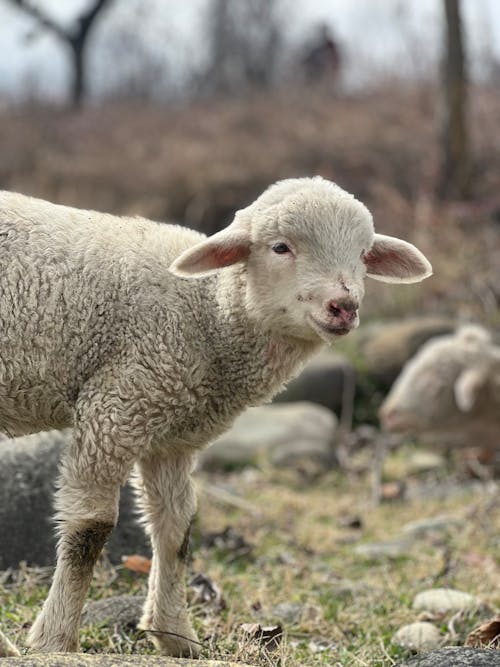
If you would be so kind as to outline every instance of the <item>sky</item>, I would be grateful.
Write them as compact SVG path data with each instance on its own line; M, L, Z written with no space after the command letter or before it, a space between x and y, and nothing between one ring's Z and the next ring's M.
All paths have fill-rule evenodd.
M442 38L442 0L282 0L289 41L298 43L306 37L319 22L328 24L343 47L346 63L344 78L346 86L359 86L369 82L377 72L425 74L436 63ZM203 28L203 19L208 0L115 0L93 36L94 41L92 78L95 95L107 87L126 65L113 59L113 38L124 28L127 35L130 63L134 57L134 49L154 49L155 44L162 44L162 57L158 57L158 66L168 65L170 74L174 76L196 60L203 60L203 48L196 48ZM33 30L33 20L11 6L7 0L0 0L0 42L2 46L2 58L0 62L0 94L14 96L28 93L62 101L66 96L69 74L64 48L50 34ZM500 64L500 0L462 0L470 59L475 73L480 73L484 55L492 55ZM63 24L68 25L89 0L32 0ZM142 31L141 40L135 38L138 25ZM106 68L102 67L102 53L106 53Z

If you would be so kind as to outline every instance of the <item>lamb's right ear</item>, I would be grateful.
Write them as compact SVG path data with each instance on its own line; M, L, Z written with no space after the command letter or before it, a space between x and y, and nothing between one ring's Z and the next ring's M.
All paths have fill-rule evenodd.
M460 411L466 413L472 410L476 403L479 392L488 380L488 368L481 366L475 366L466 369L461 372L454 384L454 392L456 404Z
M241 225L233 224L182 253L172 264L168 269L174 274L181 277L203 277L211 274L223 268L246 260L249 255L251 243L249 232Z
M364 254L363 260L367 268L367 276L383 282L398 283L412 283L419 282L432 275L432 266L424 255L414 245L397 238L379 234L375 234L374 242L370 250Z

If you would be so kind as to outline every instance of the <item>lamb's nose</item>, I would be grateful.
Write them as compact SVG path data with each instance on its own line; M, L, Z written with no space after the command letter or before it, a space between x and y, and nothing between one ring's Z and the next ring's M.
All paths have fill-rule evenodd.
M328 302L327 307L331 315L342 320L346 323L352 322L357 317L358 303L352 299L338 299L336 300L332 300Z

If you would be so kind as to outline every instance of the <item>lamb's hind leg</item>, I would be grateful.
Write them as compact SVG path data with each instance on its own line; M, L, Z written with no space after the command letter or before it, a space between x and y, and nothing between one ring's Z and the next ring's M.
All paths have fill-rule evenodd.
M158 631L151 634L154 642L163 653L176 656L198 656L199 646L187 612L185 579L190 527L196 508L196 498L190 476L193 457L170 452L168 458L155 457L139 462L135 483L139 496L139 502L152 543L153 561L149 581L148 595L140 625L142 629Z
M120 486L128 475L131 464L127 467L125 460L107 456L108 447L97 447L92 430L88 435L77 430L74 435L75 440L64 458L55 502L60 536L57 551L57 564L51 588L42 610L29 634L29 643L34 650L45 652L62 652L78 650L78 635L81 613L96 561L109 534L112 530L117 518Z

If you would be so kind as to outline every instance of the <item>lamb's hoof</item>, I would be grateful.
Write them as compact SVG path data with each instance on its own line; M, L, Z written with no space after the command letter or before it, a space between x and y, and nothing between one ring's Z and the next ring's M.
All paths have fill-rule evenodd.
M43 626L44 625L37 622L33 625L28 636L28 645L32 648L34 652L43 653L56 653L77 652L79 648L78 636L68 636L61 633L51 633L46 631Z

